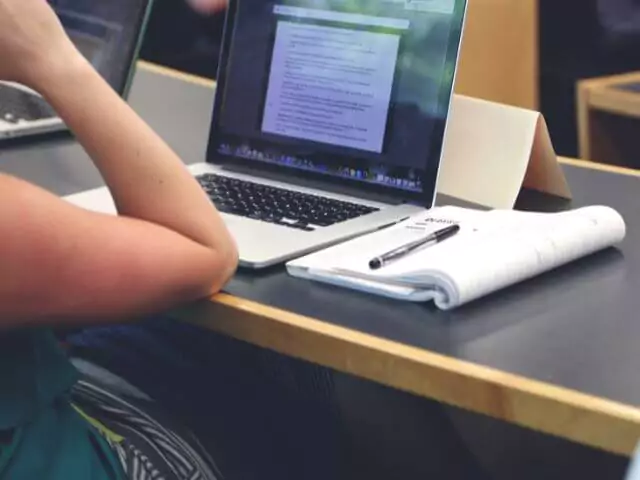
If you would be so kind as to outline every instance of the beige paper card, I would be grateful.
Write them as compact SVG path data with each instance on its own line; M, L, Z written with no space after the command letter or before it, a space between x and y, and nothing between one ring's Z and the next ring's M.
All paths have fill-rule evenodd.
M544 118L539 112L454 94L446 133L442 164L439 177L438 192L444 194L491 208L512 209L523 187L566 198L571 198L570 190L552 145Z

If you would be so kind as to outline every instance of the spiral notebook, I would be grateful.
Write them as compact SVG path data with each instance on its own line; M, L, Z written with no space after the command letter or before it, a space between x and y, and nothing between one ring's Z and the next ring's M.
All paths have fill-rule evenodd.
M558 213L544 213L503 210L480 211L456 207L441 207L426 211L394 226L288 262L286 266L290 275L402 300L417 302L433 301L438 308L445 310L454 308L616 244L624 239L626 232L625 222L618 212L607 206L590 206ZM456 235L435 245L426 246L377 270L372 270L368 264L372 258L452 224L460 225L460 230Z

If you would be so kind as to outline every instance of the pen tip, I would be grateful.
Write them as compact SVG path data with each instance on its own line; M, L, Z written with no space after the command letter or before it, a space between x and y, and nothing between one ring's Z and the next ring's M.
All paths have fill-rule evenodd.
M378 269L382 266L382 262L378 259L374 259L369 262L369 268L373 270Z

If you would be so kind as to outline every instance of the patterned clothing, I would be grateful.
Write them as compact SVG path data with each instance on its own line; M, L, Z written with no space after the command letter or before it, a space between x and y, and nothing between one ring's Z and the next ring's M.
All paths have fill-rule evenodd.
M81 380L74 386L71 397L73 403L103 436L118 457L120 464L128 479L135 480L217 480L221 477L215 465L193 437L159 409L148 397L134 396L129 394L124 390L103 385L99 378L85 374ZM124 381L120 379L120 384L125 385Z
M98 369L87 369L87 362L79 364L81 371L70 362L49 330L36 329L0 334L0 459L0 479L17 480L217 480L221 478L214 464L191 435L156 406L155 402L116 377Z
M124 473L108 444L97 432L70 404L68 393L78 378L78 373L68 361L49 330L35 329L10 332L0 335L0 475L0 479L19 480L125 480Z

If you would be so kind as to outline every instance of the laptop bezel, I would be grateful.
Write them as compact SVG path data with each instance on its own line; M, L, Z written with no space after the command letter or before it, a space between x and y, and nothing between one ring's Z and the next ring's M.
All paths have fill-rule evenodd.
M119 89L116 89L123 99L128 99L131 88L135 75L137 62L140 58L140 54L148 25L155 1L156 0L146 0L146 4L144 12L138 17L137 32L138 32L136 41L131 50L128 59L127 58L129 67L126 75L123 79Z
M136 68L136 64L139 58L149 21L155 2L155 0L142 0L143 5L139 14L136 18L135 29L136 34L135 41L130 44L129 48L124 57L123 62L127 67L126 72L120 79L118 84L111 87L123 98L127 100L135 76Z
M212 164L224 167L247 169L253 171L312 181L322 184L355 189L363 192L395 199L428 207L432 207L435 203L438 181L444 148L448 119L450 114L455 82L468 6L468 0L455 0L457 8L462 8L460 25L455 26L461 30L457 38L451 36L445 62L453 61L455 66L451 84L443 82L439 94L440 100L446 107L446 116L434 124L433 141L430 149L425 155L425 169L422 176L423 191L419 192L330 175L232 156L224 156L214 147L225 139L218 123L222 106L227 72L232 46L235 23L239 0L230 0L226 12L216 78L216 89L214 97L206 156L206 162Z

